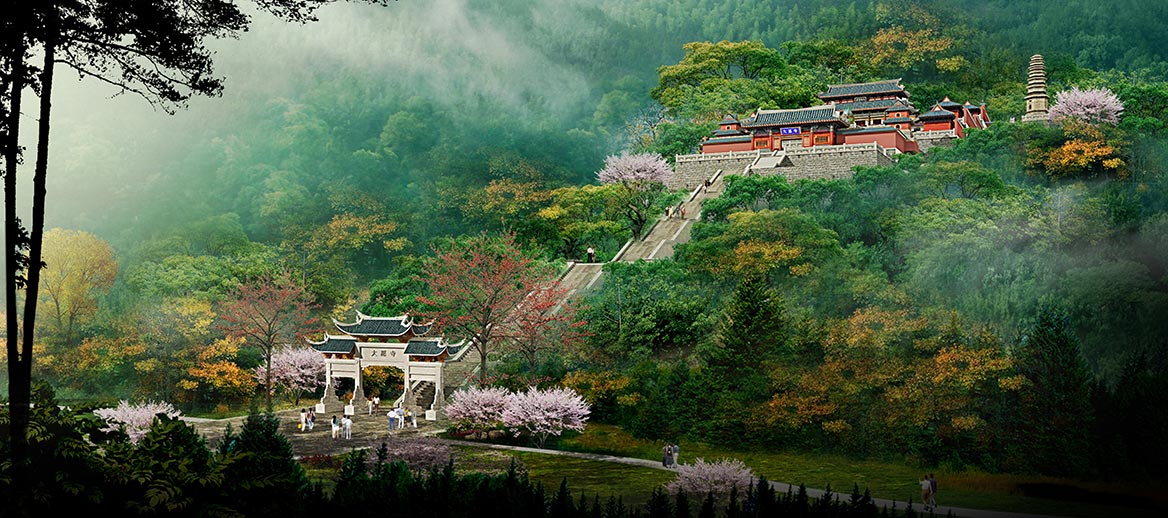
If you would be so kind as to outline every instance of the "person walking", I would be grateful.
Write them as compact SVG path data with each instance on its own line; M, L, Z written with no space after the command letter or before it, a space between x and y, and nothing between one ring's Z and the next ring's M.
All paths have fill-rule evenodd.
M375 411L379 411L379 406L380 400L379 395L375 395L373 398L373 410Z
M395 430L396 413L392 408L387 414L389 429L391 432Z
M677 443L673 443L671 449L672 447L672 456L674 464L679 464L679 446Z
M336 414L333 414L331 422L331 436L334 440L338 438L340 427L340 423L338 418Z
M312 431L314 427L316 415L314 409L310 408L308 411L307 421L308 431Z
M399 405L395 410L396 414L396 418L399 428L405 428L405 414L404 409Z
M302 408L300 412L300 422L298 428L301 432L306 431L307 427L307 409Z
M593 248L588 246L587 250L588 262L590 263L594 263L595 261L595 252Z
M374 406L372 398L367 398L367 402L368 410L367 414L371 416L372 415Z
M921 490L921 501L926 511L932 510L929 504L931 496L931 484L927 475L922 477L919 483Z
M928 473L928 479L930 483L930 489L929 498L928 502L929 506L935 509L937 504L936 505L937 484L936 479L933 473Z
M353 423L351 418L347 415L341 420L343 435L344 439L348 440L351 439L352 433L352 427Z

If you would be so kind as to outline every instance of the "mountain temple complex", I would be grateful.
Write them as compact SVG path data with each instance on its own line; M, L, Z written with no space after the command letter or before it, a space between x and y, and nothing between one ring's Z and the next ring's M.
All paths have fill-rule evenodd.
M957 103L946 97L921 114L910 100L910 95L900 83L900 79L865 83L833 85L817 96L826 104L805 108L778 110L759 110L742 120L728 114L720 123L713 136L701 141L702 154L762 150L783 150L821 146L874 143L889 151L897 153L913 153L921 151L917 137L936 137L938 132L956 138L962 138L966 128L984 128L990 123L984 104Z
M702 140L700 154L675 156L675 175L666 182L668 188L691 190L719 174L749 174L782 175L789 179L829 179L851 177L853 167L890 165L897 154L926 152L929 148L963 138L967 129L985 129L990 123L985 104L957 103L946 97L920 110L898 79L873 82L831 85L817 97L825 104L797 109L759 110L742 119L730 114L722 119L713 134Z
M340 334L333 335L326 332L323 340L309 344L324 356L326 368L325 396L317 406L319 414L343 411L347 414L353 414L355 404L365 401L362 379L362 370L368 367L385 366L397 368L403 372L403 394L394 403L424 411L426 419L432 419L444 400L443 373L446 362L460 361L469 348L463 343L449 344L440 336L429 336L431 325L414 322L409 315L394 317L372 317L358 312L356 321L351 323L332 322ZM354 380L353 398L344 402L337 398L334 378L349 378Z

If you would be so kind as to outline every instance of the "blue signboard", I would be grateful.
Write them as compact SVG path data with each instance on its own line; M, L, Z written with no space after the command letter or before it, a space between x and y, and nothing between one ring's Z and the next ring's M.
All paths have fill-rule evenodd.
M796 135L800 134L800 127L785 127L780 129L780 135Z

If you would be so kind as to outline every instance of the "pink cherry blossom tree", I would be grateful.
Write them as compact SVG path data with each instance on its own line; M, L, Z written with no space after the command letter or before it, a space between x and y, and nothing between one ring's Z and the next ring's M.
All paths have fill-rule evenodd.
M502 414L503 424L517 436L523 433L529 434L536 446L542 448L548 436L560 436L564 430L583 431L591 409L585 399L571 389L562 387L541 390L532 386L526 392L513 394Z
M1081 120L1094 124L1103 123L1114 124L1118 122L1124 108L1122 102L1116 94L1105 88L1081 90L1076 87L1069 89L1056 94L1056 103L1049 111L1050 119L1055 120L1068 118Z
M182 414L169 403L151 401L132 404L125 400L121 400L116 408L95 409L92 413L106 422L107 426L100 430L107 432L122 430L127 434L131 443L136 445L148 432L157 414L164 414L171 418L178 418Z
M605 160L605 167L597 173L599 182L607 184L617 184L623 187L623 209L634 237L639 239L655 205L665 194L665 181L673 174L673 170L660 154L652 153L629 154L609 155Z
M697 458L693 463L677 465L677 478L666 485L667 490L673 494L682 491L697 498L703 498L709 493L713 493L716 501L719 503L728 497L733 487L737 487L741 495L751 485L754 477L753 473L742 461L735 459L723 459L712 462L707 462L701 458Z
M314 392L325 384L325 364L321 353L309 347L297 347L285 345L271 355L271 378L273 389L286 395L297 405L304 394ZM267 378L267 368L265 364L255 368L255 375L258 382L263 383Z
M503 422L503 414L509 403L510 393L505 389L497 387L473 387L453 393L451 401L444 408L447 417L455 423L455 428L461 430L485 430L499 427Z

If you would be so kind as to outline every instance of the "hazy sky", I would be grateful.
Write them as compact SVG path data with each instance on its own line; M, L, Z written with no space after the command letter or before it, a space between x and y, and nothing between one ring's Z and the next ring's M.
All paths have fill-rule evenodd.
M322 73L345 71L384 81L385 88L420 94L437 103L463 104L485 96L523 117L532 106L551 111L570 110L593 94L583 73L546 55L546 41L536 41L532 34L554 34L566 41L575 35L604 28L581 23L569 14L582 3L576 0L515 3L524 7L520 16L471 10L465 0L404 0L385 7L340 3L320 9L318 22L302 25L288 23L257 13L251 29L237 40L214 41L216 71L227 80L222 98L192 98L188 107L171 116L133 94L116 96L117 89L91 78L80 82L72 71L60 70L55 84L49 179L48 225L82 226L108 203L118 203L126 192L148 189L151 177L162 173L166 161L185 159L197 130L206 126L230 127L234 109L244 103L255 103L295 94ZM31 167L36 110L25 108L24 137L30 152L26 164Z

